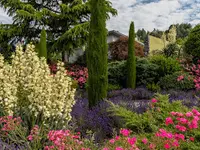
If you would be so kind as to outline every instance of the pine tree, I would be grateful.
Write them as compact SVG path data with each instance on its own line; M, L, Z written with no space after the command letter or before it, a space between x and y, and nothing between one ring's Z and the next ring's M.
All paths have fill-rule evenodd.
M6 9L9 16L13 18L13 23L9 25L0 25L0 43L5 42L6 38L6 43L10 42L13 38L17 40L24 38L29 42L38 39L41 32L41 27L45 27L47 33L48 49L49 51L66 52L64 51L75 49L86 44L88 36L89 23L91 10L94 9L90 7L90 0L84 1L86 0L44 0L40 1L36 0L0 0L0 7ZM106 0L106 4L107 18L109 18L109 13L116 15L116 10L111 7L111 3Z
M43 28L41 33L39 47L39 54L38 52L39 57L45 57L47 61L47 51L46 36L46 32L44 28Z
M128 54L127 67L127 88L133 88L133 90L136 86L136 63L135 48L134 49L135 45L134 47L135 42L133 41L135 41L135 37L134 24L135 23L131 22L129 32L128 50Z
M106 1L104 0L92 0L91 3L91 7L93 8L91 14L91 18L89 34L89 38L88 49L86 52L87 56L87 60L88 74L89 75L88 82L88 93L89 105L90 109L93 106L97 105L99 101L107 97L107 92L108 76L107 69L108 49L106 39L107 38L106 21Z

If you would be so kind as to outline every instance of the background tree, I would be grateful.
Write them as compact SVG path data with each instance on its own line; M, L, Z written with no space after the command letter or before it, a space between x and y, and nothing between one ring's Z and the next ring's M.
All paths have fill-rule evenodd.
M135 88L136 86L136 62L135 49L134 45L135 37L134 24L135 23L131 22L129 31L129 35L128 50L127 68L127 87L130 88Z
M107 63L108 55L107 57L108 52L107 39L106 18L106 1L104 0L92 0L91 3L92 10L91 11L91 20L90 24L89 37L88 50L86 51L87 55L87 59L88 75L89 76L88 81L88 90L89 106L90 108L95 105L101 100L107 97L108 76Z
M184 51L188 54L193 56L195 60L196 59L199 59L200 57L200 24L199 24L195 26L191 31L186 42L185 43Z
M136 34L139 41L144 42L145 41L147 36L147 32L142 28L143 29L139 29Z
M46 32L44 28L43 27L41 34L39 46L39 57L45 57L47 61L47 51L46 36Z
M176 24L177 35L177 39L182 38L180 39L187 37L189 34L192 28L192 25L188 23L183 23L181 24Z
M74 49L81 46L85 45L88 37L88 32L90 16L90 13L93 8L90 7L90 0L86 1L80 0L44 0L40 1L36 0L0 0L0 6L7 10L7 14L13 19L13 23L9 25L1 25L0 32L0 43L3 42L8 43L14 39L18 41L24 38L28 41L26 42L37 40L41 32L42 27L45 27L47 34L47 47L50 52L54 51L63 52ZM116 14L116 10L111 7L111 3L108 1L106 1L106 7L107 17L109 17L109 13Z
M163 54L167 57L175 57L180 56L180 50L179 46L175 43L171 43L167 45L163 50Z
M149 34L156 37L161 38L163 34L163 31L153 28L155 29L151 32Z

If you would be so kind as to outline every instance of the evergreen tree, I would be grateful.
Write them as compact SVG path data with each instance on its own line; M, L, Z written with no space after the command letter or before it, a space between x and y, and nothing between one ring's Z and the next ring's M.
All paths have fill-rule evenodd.
M108 76L107 69L108 49L106 39L107 38L106 21L106 1L104 0L92 0L91 3L91 7L93 8L91 14L91 20L90 24L89 37L88 49L86 52L87 58L88 76L89 74L88 83L88 93L89 105L90 109L93 106L97 105L99 101L107 97L107 92Z
M19 40L25 38L29 42L38 39L41 32L41 27L45 27L47 34L47 42L48 50L54 51L63 52L74 49L81 46L85 45L88 37L89 22L90 18L90 13L93 8L90 7L90 0L85 1L85 0L39 0L0 0L0 6L5 9L6 9L9 16L13 18L13 23L9 25L0 25L0 43L4 42L8 43L10 41L14 39ZM109 13L116 14L116 10L111 7L111 3L106 0L106 6L107 18Z
M135 23L131 22L129 32L128 50L127 68L127 88L133 88L133 90L136 86L136 63L135 48L134 43L135 45L135 37L134 24Z
M39 57L45 57L47 61L47 51L46 36L46 32L44 28L43 27L40 38L39 51Z

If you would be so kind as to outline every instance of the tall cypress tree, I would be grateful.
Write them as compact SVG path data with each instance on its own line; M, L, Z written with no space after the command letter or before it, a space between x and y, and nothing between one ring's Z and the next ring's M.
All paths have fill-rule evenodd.
M39 57L45 57L47 60L47 51L46 36L46 32L44 28L43 27L40 38L39 51Z
M131 22L129 32L128 50L128 54L127 67L127 87L130 88L135 88L136 86L136 63L135 48L135 37L134 24L135 23Z
M107 67L107 63L108 55L107 57L108 52L108 48L106 38L107 38L106 19L106 0L91 0L91 9L92 7L91 14L91 19L90 24L89 35L88 50L86 51L87 57L87 64L89 77L88 80L88 92L89 106L90 108L95 105L101 100L107 97L107 90L108 78Z

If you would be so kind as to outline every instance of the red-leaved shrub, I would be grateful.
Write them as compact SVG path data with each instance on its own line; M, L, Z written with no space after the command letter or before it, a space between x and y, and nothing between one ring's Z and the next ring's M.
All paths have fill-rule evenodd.
M111 56L113 60L126 60L128 57L128 37L124 36L121 37L116 41L109 44L109 49ZM136 56L138 56L143 57L144 55L144 46L139 43L136 40L135 43L135 48Z

